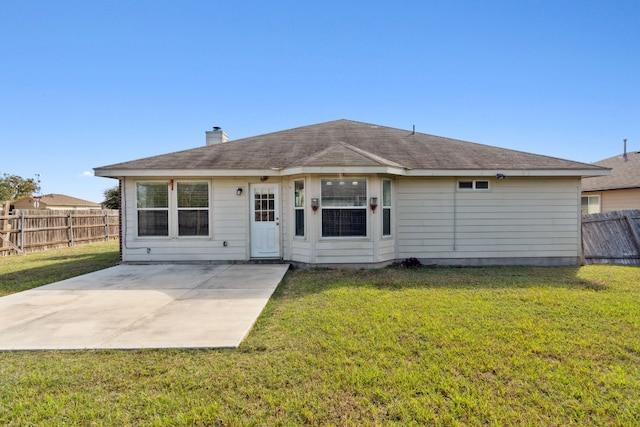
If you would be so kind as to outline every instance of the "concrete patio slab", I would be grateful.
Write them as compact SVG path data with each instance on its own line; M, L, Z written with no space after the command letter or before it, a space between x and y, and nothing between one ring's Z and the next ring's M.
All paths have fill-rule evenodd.
M134 265L123 264L118 266L0 298L0 350L40 350L170 348L206 348L237 347L246 336L289 267L285 264L255 265L251 264L213 265L168 264Z

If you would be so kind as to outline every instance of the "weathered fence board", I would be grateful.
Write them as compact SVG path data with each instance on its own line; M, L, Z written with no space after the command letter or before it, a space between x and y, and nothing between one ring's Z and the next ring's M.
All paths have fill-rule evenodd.
M589 264L617 264L640 265L640 210L627 210L586 215L582 217L582 234L584 263Z
M117 210L70 210L66 211L52 210L17 210L6 215L4 211L0 211L0 256L15 253L24 253L84 243L115 239L119 238L119 214Z

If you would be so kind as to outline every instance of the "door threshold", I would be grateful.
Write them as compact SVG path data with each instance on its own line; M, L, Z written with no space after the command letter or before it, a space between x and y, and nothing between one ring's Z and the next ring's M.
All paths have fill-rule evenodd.
M251 263L260 264L274 264L283 263L283 259L281 258L252 258L248 261Z

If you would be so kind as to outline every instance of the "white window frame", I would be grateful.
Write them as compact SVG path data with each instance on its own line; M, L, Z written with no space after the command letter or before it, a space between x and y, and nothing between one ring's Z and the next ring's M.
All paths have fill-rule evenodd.
M171 233L171 217L170 213L171 209L171 196L169 193L169 189L166 182L154 180L155 181L137 181L134 183L135 187L135 223L136 237L147 239L165 239L170 237ZM166 234L140 234L140 212L146 212L149 211L167 212L167 230ZM139 199L139 185L164 185L167 191L166 198L167 196L167 206L153 207L141 207L138 205Z
M490 180L486 179L458 179L457 184L457 191L491 191L491 184ZM466 188L461 188L461 183L470 183L472 187ZM478 187L478 183L486 183L487 188Z
M363 239L368 238L369 232L369 215L368 211L369 207L369 182L367 178L360 177L330 178L320 178L320 233L322 239ZM337 236L325 235L323 220L325 210L354 210L356 209L364 211L364 234L360 235L347 235ZM324 181L330 181L339 183L341 181L349 181L353 182L358 181L362 181L365 186L365 195L362 205L348 206L337 206L325 205L322 189Z
M182 239L187 238L209 238L211 235L211 187L208 180L175 180L173 195L175 199L175 236ZM179 230L179 220L180 212L195 211L203 211L207 210L207 234L199 235L180 235ZM205 184L207 187L207 207L180 207L178 201L178 189L181 184Z
M135 205L136 209L135 220L135 230L137 239L178 239L182 240L189 239L208 239L212 238L213 229L212 216L212 185L210 180L202 179L189 179L171 180L166 181L150 180L149 181L141 180L135 182ZM191 210L192 208L178 208L178 183L206 183L208 194L208 207L206 208L208 212L208 233L205 235L179 235L179 225L178 214L180 210ZM168 231L167 235L139 235L139 229L138 212L141 210L164 210L168 212ZM138 184L162 184L167 186L168 198L168 208L138 208ZM199 211L205 208L193 208Z
M381 221L381 232L383 237L389 237L393 236L393 183L391 179L382 179L381 188L381 212L382 216ZM384 213L388 210L389 220L389 230L388 234L385 234L384 229L385 226L384 221ZM387 205L385 202L385 195L384 186L387 181L389 185L389 201Z
M601 213L602 209L601 202L601 195L582 195L581 198L581 214L583 215L588 214ZM591 205L590 200L593 199L597 199L598 203L597 204L598 208L597 212L591 212L590 213L589 208ZM583 206L583 202L582 204L583 199L587 199L587 205L586 203L587 212L584 211Z
M295 179L293 182L293 208L294 212L293 225L293 234L294 238L301 239L306 238L306 229L307 225L306 210L305 206L306 202L306 183L305 179ZM297 234L298 230L297 223L297 216L299 211L303 212L302 213L302 218L303 222L302 233L301 235ZM296 191L296 184L300 182L302 183L302 193L300 202L298 201Z

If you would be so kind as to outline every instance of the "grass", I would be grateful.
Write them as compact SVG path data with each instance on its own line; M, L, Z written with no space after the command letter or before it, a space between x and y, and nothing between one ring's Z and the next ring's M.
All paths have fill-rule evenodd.
M318 269L289 271L248 337L237 350L177 350L25 352L0 352L0 424L15 425L426 425L532 426L545 425L640 425L640 268L613 266L589 266L578 268L434 268L415 270L388 269L369 271L322 270Z
M42 251L24 255L13 255L0 257L0 296L22 291L24 290L113 266L119 263L118 240L81 245L53 250Z

